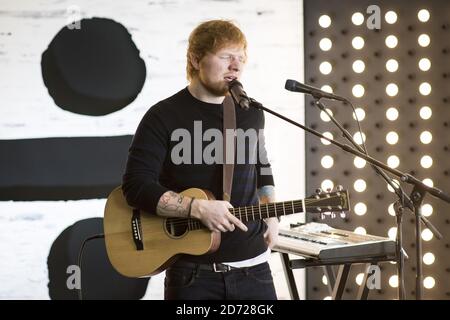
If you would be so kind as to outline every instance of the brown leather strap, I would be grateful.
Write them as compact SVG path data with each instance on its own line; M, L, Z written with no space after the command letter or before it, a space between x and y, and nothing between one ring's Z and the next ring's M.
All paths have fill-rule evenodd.
M235 107L234 102L231 96L226 96L223 103L223 137L224 135L223 144L223 200L230 201L231 197L231 193L233 178L234 167L235 149L235 136L236 122ZM227 143L230 139L232 142ZM228 129L233 129L232 132ZM227 128L229 132L227 135Z

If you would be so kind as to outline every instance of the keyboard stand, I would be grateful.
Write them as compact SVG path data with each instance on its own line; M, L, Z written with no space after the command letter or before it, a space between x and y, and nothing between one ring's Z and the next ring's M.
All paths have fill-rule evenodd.
M360 257L355 258L335 259L320 260L308 257L304 259L300 259L290 260L288 254L280 252L282 259L283 268L287 277L288 287L292 299L299 299L299 297L292 270L297 269L316 266L322 266L327 277L328 281L328 287L333 300L341 300L344 292L350 269L353 264L366 264L366 266L363 281L358 291L356 299L361 300L367 300L369 292L369 289L366 284L369 276L368 271L370 266L377 266L379 262L393 261L397 260L395 256ZM339 265L338 272L335 276L332 266Z

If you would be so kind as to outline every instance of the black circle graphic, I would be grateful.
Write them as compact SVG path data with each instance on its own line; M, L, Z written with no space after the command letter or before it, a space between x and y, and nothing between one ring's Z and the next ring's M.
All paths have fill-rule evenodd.
M119 110L131 103L137 96L141 90L145 81L146 69L144 61L140 58L138 50L126 28L113 20L104 18L93 18L91 19L83 19L73 26L79 25L80 29L66 27L62 28L53 39L42 55L41 64L43 79L49 93L60 108L74 113L93 116L99 116L109 114Z

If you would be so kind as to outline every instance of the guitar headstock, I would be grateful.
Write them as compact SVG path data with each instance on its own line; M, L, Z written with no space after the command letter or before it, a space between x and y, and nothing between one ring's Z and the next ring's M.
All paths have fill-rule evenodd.
M343 190L343 186L337 186L335 191L328 189L327 191L323 191L317 188L315 194L309 197L305 198L305 212L314 213L320 213L322 220L326 215L330 215L332 218L336 218L336 213L339 213L341 218L345 218L345 211L349 211L350 209L349 195L347 190Z

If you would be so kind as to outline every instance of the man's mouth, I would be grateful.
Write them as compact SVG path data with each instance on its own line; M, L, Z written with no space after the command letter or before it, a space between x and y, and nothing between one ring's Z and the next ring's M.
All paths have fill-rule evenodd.
M225 81L230 82L238 78L235 76L227 76L223 79L225 79Z

